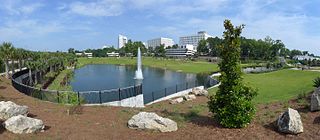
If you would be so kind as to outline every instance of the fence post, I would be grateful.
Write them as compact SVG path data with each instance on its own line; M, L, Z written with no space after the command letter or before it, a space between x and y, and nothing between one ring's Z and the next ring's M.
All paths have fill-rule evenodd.
M178 89L177 85L178 86L176 83L176 94L178 92L177 87Z
M121 101L121 91L119 87L118 91L119 97L119 101Z
M59 103L60 102L59 91L57 91L57 102Z
M43 99L43 95L40 87L39 92L40 90L40 97L42 101Z
M165 87L165 96L167 96L166 93L167 95L166 91L167 91Z
M80 95L79 90L77 93L78 105L80 105Z
M101 93L101 91L99 91L99 98L100 104L102 104Z

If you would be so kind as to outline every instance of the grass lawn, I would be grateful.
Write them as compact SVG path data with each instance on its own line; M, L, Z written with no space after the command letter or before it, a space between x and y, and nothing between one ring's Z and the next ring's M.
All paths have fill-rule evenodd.
M160 59L148 57L143 57L142 62L143 65L161 68L166 68L172 70L184 72L189 73L206 73L218 71L218 65L216 64L211 63L202 61L189 61L185 60L165 59ZM136 63L136 58L123 57L121 58L89 58L91 59L85 58L79 58L78 61L78 67L81 67L88 64L112 64L131 65L135 65Z
M285 69L287 70L282 70L274 72L259 74L246 74L243 76L246 83L252 87L258 89L258 95L254 100L255 103L267 103L279 101L287 101L296 97L300 94L311 92L313 89L312 85L314 85L312 81L315 77L320 76L320 72L303 71L291 70ZM211 93L216 92L218 88L209 89Z

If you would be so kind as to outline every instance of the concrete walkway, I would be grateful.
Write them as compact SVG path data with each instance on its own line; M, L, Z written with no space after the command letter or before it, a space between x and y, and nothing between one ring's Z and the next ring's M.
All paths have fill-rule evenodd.
M0 76L2 76L6 74L6 72L2 73L0 73ZM15 69L15 73L16 72L20 71L20 69ZM28 69L25 67L23 68L21 69L23 70ZM13 71L9 71L9 74L13 73L11 72Z

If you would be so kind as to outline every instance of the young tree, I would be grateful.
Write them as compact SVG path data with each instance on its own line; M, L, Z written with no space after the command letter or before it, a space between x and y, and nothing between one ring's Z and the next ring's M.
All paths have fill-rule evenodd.
M215 117L218 119L219 123L225 127L234 128L244 127L248 125L251 121L254 116L255 112L255 108L251 101L258 93L243 84L242 75L240 64L240 35L245 25L242 25L235 27L232 24L230 20L225 20L224 25L225 29L223 37L224 37L223 45L220 46L220 56L222 60L219 65L221 71L221 75L219 79L221 83L217 92L215 96L211 96L208 105L211 112L215 113Z
M200 40L198 44L197 51L199 54L208 54L209 53L208 44L207 46L207 41L205 40Z

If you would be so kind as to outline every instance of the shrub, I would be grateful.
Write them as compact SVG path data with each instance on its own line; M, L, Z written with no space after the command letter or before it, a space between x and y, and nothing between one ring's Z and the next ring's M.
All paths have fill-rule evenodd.
M247 126L253 118L255 113L255 107L251 101L257 94L257 92L251 88L244 85L242 79L242 74L240 64L240 35L243 28L243 25L234 28L232 24L229 20L225 20L224 25L226 30L224 33L224 44L220 48L220 55L222 60L219 65L221 71L221 75L219 79L222 82L215 96L211 96L208 105L211 112L213 112L219 123L225 127L232 128L239 128Z
M317 88L319 88L320 86L320 77L318 77L313 80L314 85L313 86Z

